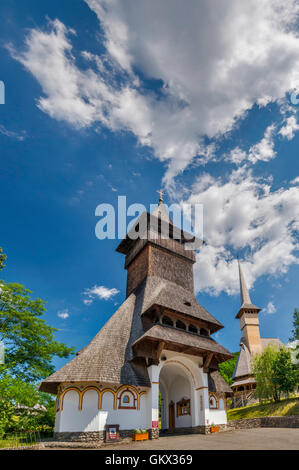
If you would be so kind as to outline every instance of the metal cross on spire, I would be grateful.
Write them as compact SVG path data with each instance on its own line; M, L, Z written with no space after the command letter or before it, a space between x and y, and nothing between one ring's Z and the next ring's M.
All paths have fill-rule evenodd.
M159 203L163 203L163 197L165 194L162 189L158 190L157 193L158 193L160 197L159 199Z

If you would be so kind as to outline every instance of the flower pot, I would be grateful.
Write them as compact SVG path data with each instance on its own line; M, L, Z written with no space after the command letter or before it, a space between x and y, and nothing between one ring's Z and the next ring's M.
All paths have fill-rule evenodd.
M210 428L210 432L213 433L219 432L220 429L219 426L213 426Z
M133 441L144 441L149 439L149 433L147 432L148 433L136 434L138 433L133 434Z

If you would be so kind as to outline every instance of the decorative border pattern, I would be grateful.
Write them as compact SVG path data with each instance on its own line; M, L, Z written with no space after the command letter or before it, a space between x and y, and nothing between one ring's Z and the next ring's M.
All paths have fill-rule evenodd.
M140 411L140 400L141 396L147 393L146 391L139 392L134 386L126 385L122 385L116 391L111 388L107 388L101 389L95 386L88 386L81 390L77 387L72 386L65 389L60 393L60 389L57 396L57 403L59 404L56 411L59 412L63 411L64 396L70 391L74 391L78 393L79 401L78 410L82 412L83 401L85 393L89 390L95 390L98 394L98 409L101 410L102 408L102 398L105 392L110 392L113 396L113 409L116 410L117 408L117 402L118 396L121 391L129 391L133 394L135 403L137 400L137 410ZM128 407L123 407L123 409L131 409ZM136 405L135 407L132 409L136 409Z
M228 409L227 408L227 405L225 395L221 394L217 394L216 392L209 392L209 404L210 402L210 398L213 397L214 397L217 403L217 407L215 408L210 408L210 405L209 407L210 409L214 409L221 410L220 405L220 401L222 398L224 405L224 410Z

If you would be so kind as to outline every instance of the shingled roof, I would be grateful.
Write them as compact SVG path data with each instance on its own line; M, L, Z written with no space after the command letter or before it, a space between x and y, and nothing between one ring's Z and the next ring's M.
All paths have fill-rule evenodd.
M226 360L230 359L234 356L227 350L214 340L212 338L200 336L188 332L163 325L155 325L151 328L134 343L134 345L146 339L166 341L166 342L188 347L220 354L225 357Z
M247 376L251 374L251 369L250 365L251 361L251 355L249 350L245 343L241 343L241 348L240 352L235 368L233 375L233 380L237 381L237 378Z
M156 305L194 317L208 323L212 332L215 332L223 328L223 325L217 320L203 307L199 304L194 294L188 290L172 282L151 275L144 283L144 299L142 313L143 314L155 305Z
M120 307L89 344L72 360L59 370L42 382L39 390L50 393L56 393L58 385L63 382L79 382L83 381L116 383L129 385L142 386L151 386L147 370L145 363L131 363L132 355L131 345L139 336L143 334L140 312L142 305L140 301L140 296L136 296L136 293L132 293Z
M219 372L220 371L213 371L209 373L208 378L208 387L210 392L215 392L219 394L223 393L227 395L233 395L233 391L232 390L227 383L223 378Z
M45 380L41 385L40 390L45 392L56 393L58 385L63 382L104 382L140 386L151 386L145 362L141 359L134 359L132 345L145 334L142 323L142 315L151 306L157 304L180 311L213 324L218 329L223 326L202 307L198 304L194 295L179 286L159 278L148 276L125 301L90 343L73 359L63 367ZM229 355L228 351L213 340L174 330L161 327L164 334L181 340L190 345L195 343L205 349ZM183 304L185 300L191 302L191 308ZM157 334L159 329L154 327Z

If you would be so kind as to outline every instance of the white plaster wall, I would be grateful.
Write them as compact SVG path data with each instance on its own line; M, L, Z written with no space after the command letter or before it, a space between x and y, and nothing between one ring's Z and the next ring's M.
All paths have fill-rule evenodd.
M113 395L109 392L105 392L102 399L102 409L100 412L100 430L104 430L106 424L116 424L120 425L120 430L127 430L139 428L148 428L147 423L147 394L140 396L140 410L113 409Z
M99 427L98 394L93 389L86 392L84 397L82 411L79 410L79 394L75 391L70 391L65 394L63 405L63 411L58 413L56 417L56 430L59 432L84 432L97 431Z
M98 393L94 390L88 390L84 395L81 412L79 409L79 395L74 391L67 392L64 397L63 411L56 414L55 427L55 432L88 432L105 430L105 424L119 424L121 430L125 429L148 428L147 417L147 394L140 396L140 410L124 410L114 409L114 395L110 392L104 392L102 399L102 410L98 410Z
M209 425L216 424L214 425L222 424L226 424L227 422L227 418L226 411L224 410L211 410L210 408L209 413Z
M150 428L152 427L152 421L159 421L159 379L160 371L162 367L161 363L157 366L153 365L148 368L149 379L150 379L152 385L148 392L147 397L148 408L147 409L147 427Z
M175 428L184 427L192 427L192 416L190 415L182 416L177 417L177 408L176 404L184 397L190 399L191 399L191 389L188 379L181 376L176 376L175 379L169 388L169 402L173 401L175 404ZM192 400L191 401L191 413L192 415L194 404Z

